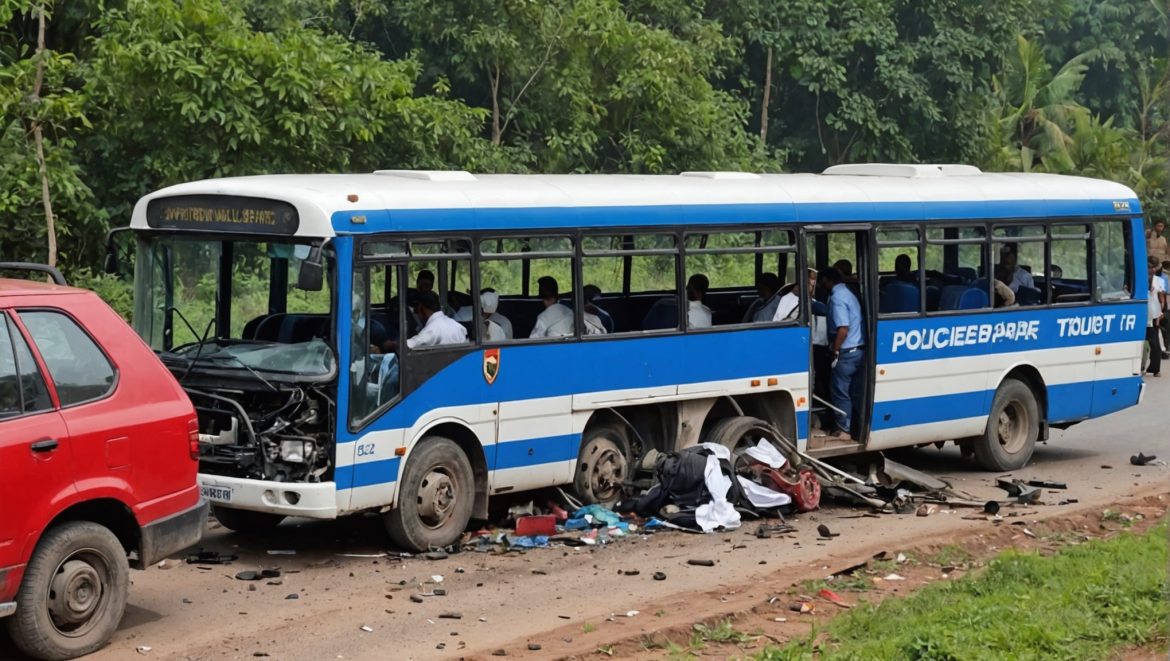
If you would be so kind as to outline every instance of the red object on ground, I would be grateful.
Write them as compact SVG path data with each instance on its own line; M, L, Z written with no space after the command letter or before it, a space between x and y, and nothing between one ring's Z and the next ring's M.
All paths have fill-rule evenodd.
M568 512L551 500L547 503L551 514L555 517L557 522L565 522L569 517Z
M557 518L553 515L533 515L521 517L516 520L515 533L518 536L551 536L556 533L555 526Z
M818 508L821 494L821 487L814 473L806 468L802 468L797 471L787 469L783 472L762 466L759 470L761 475L769 479L777 490L785 493L792 497L794 504L798 512L805 512L812 511Z

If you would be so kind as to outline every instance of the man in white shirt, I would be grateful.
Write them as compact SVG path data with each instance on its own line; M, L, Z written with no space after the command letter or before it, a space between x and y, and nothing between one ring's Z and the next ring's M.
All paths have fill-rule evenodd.
M569 336L573 334L574 323L572 310L558 302L559 290L557 281L552 276L543 276L538 281L538 295L546 307L537 318L536 323L529 337L536 338Z
M688 328L695 329L708 328L712 327L712 310L702 302L709 287L709 279L703 274L697 273L690 276L687 283L686 288L688 299Z
M779 304L778 290L782 287L778 277L773 273L762 273L757 280L758 298L752 303L744 317L743 322L748 323L768 322L772 321Z
M1000 250L1000 265L1006 272L1011 274L1011 280L1008 284L1013 293L1018 293L1020 287L1024 286L1035 289L1035 284L1032 274L1018 266L1018 244L1010 243L1002 246Z
M780 297L775 313L771 321L790 321L798 319L800 298L799 289L794 286L789 292ZM808 270L807 293L811 301L816 286L817 271L810 267Z
M405 341L409 349L467 343L467 331L461 324L449 317L441 311L438 296L432 291L421 291L416 294L415 312L423 326L417 334ZM385 342L384 347L387 353L396 351L398 344L395 340Z
M1161 278L1156 274L1160 265L1156 257L1150 256L1148 260L1148 271L1149 293L1147 301L1148 313L1146 332L1149 354L1149 360L1145 373L1155 377L1160 376L1161 356L1161 349L1159 337L1159 329L1165 303L1166 292Z
M511 322L505 317L497 312L499 300L499 296L493 288L483 288L480 293L481 307L481 312L485 320L491 322L491 327L487 327L489 331L493 327L497 329L494 336L490 331L485 337L488 341L501 341L513 339ZM472 321L473 310L471 305L465 305L458 310L453 317L456 322L467 323Z

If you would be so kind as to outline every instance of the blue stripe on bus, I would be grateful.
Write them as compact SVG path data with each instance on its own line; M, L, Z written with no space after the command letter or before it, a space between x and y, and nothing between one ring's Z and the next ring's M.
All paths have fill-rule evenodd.
M940 422L987 415L993 391L973 391L964 393L885 401L875 403L871 427L873 431L886 430L905 426Z
M530 467L538 465L573 460L577 460L580 444L581 434L568 434L562 435L497 443L493 452L492 446L485 446L485 452L495 456L489 460L489 470L495 470Z
M393 482L397 480L400 458L396 457L389 459L365 462L345 466L337 467L335 471L335 482L337 490L363 487Z
M1029 218L1095 216L1135 216L1141 213L1139 200L1129 199L1129 209L1122 212L1115 209L1113 200L1004 200L982 201L779 203L605 206L587 207L546 207L352 210L335 212L330 219L337 232L424 231L536 229L622 226L669 226L685 224L775 223L790 222L862 222ZM356 216L364 218L361 224L354 224L351 219Z

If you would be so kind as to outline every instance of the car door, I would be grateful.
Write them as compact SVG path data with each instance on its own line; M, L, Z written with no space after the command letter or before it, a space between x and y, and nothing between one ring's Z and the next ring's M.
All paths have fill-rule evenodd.
M18 316L48 372L60 405L60 414L69 435L71 460L78 487L83 490L108 489L134 495L134 482L131 478L131 441L129 436L135 424L144 414L143 407L120 406L111 397L116 385L117 373L112 363L97 343L73 316L60 309L19 309ZM139 502L136 493L129 501Z
M39 533L57 510L56 503L69 498L75 490L69 455L70 448L64 423L55 407L50 389L18 326L6 311L0 309L0 508L4 513L0 518L0 567L20 563L28 540Z

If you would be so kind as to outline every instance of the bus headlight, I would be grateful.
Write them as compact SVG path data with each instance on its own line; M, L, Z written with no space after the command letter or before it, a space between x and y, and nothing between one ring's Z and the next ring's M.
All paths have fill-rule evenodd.
M312 442L296 440L285 440L280 442L280 456L283 461L290 463L305 463L307 457L312 453L314 448Z

